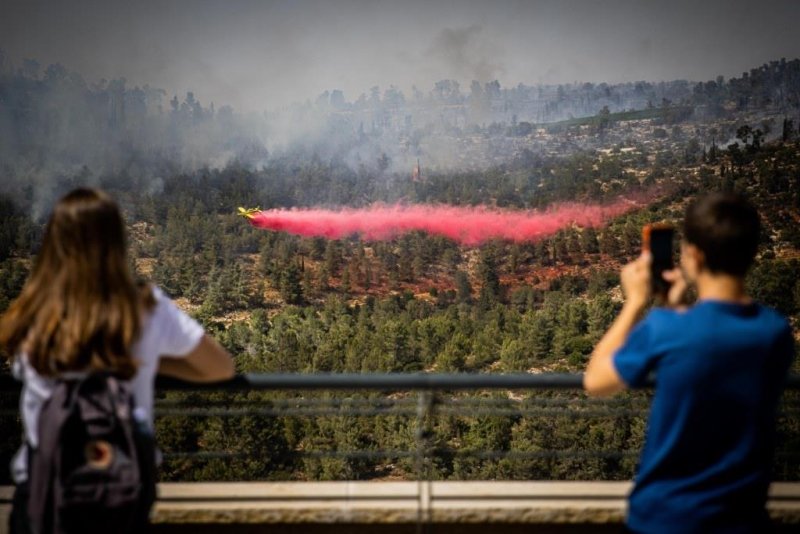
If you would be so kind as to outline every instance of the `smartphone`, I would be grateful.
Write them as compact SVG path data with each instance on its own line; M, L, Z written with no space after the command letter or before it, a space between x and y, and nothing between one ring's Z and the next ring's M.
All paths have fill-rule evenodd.
M651 271L651 284L653 296L665 298L669 290L670 284L664 280L662 275L664 271L670 270L674 267L673 258L673 242L674 230L672 226L660 223L647 225L643 228L643 250L649 250L652 256Z

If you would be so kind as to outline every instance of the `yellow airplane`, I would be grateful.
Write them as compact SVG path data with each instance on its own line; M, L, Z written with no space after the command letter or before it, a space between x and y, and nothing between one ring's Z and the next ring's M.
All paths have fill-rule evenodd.
M253 219L255 214L259 213L261 210L259 207L247 209L240 206L238 209L238 215L248 219Z

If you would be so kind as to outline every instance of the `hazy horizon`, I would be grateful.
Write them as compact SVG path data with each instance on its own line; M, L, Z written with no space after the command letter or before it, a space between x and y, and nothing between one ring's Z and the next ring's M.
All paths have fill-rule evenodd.
M43 64L60 63L91 81L125 77L131 86L146 84L167 90L168 98L191 91L204 103L229 104L241 111L266 111L314 98L325 90L340 89L351 102L377 84L382 90L394 85L409 95L412 85L427 93L438 79L456 79L466 91L471 81L499 80L502 86L591 82L665 81L679 79L702 81L721 75L729 78L771 60L800 57L800 43L792 26L800 14L800 4L789 0L758 3L713 1L698 3L679 1L655 4L625 0L606 1L464 2L326 2L190 1L126 3L85 0L67 3L46 1L6 2L0 20L0 48L16 63L27 57Z

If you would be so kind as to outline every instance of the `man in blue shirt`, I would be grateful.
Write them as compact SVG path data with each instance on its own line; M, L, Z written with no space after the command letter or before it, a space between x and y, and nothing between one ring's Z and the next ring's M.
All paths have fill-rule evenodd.
M715 194L700 199L688 208L684 223L680 267L662 274L671 285L664 308L655 308L639 321L650 297L650 256L648 252L622 269L621 282L626 301L618 317L596 347L584 375L584 387L591 395L610 395L626 388L646 387L649 377L655 378L655 391L643 450L629 503L627 528L634 532L651 533L768 532L770 522L765 508L774 446L776 409L794 354L794 340L789 322L775 311L755 303L746 295L744 277L755 256L760 228L757 211L741 197L729 194ZM688 285L696 286L698 301L691 307L680 307Z

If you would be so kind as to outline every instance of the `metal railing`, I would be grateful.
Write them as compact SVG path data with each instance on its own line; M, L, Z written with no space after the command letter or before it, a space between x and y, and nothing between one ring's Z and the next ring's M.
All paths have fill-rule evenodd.
M340 470L346 478L368 478L380 466L406 461L402 477L420 480L467 477L473 478L489 472L492 478L541 478L551 472L559 479L580 479L581 474L595 478L629 479L634 472L649 406L649 391L630 392L613 399L591 399L582 394L582 375L576 374L263 374L241 375L228 382L213 384L190 384L160 378L157 389L173 392L157 400L156 412L160 420L207 418L222 420L233 418L255 418L261 421L311 421L311 427L323 419L335 419L340 425L357 427L362 418L402 418L406 423L397 426L407 439L396 440L403 446L377 447L368 439L358 448L351 443L339 443L328 436L291 444L285 456L293 463L331 460L355 463L355 468ZM791 433L776 453L778 478L797 480L800 410L800 375L791 376L781 410L781 428ZM165 449L166 463L226 461L245 458L252 451L234 446L211 451L200 446L192 450ZM535 426L529 433L540 441L528 444L525 438L499 446L489 437L471 431L478 421L490 428L505 421L506 436L526 420ZM571 427L581 428L581 435L571 441L568 435ZM594 433L600 435L599 443L583 443ZM620 438L614 434L618 431L629 436ZM185 397L180 392L200 395ZM321 478L331 477L331 473L322 473ZM477 438L467 444L467 436Z
M351 478L371 477L370 468L403 460L407 462L402 476L420 480L479 475L481 463L505 462L505 469L492 471L493 478L546 472L561 463L560 479L582 472L624 480L633 474L649 405L649 392L632 392L613 399L591 399L582 394L582 375L553 373L533 374L372 374L244 374L225 382L198 384L163 378L157 379L156 415L160 441L163 447L167 476L176 479L213 479L213 470L198 474L192 465L241 460L260 453L258 446L245 447L222 438L225 432L238 433L235 420L249 419L257 430L277 421L285 426L310 425L312 430L319 421L333 418L344 426L364 418L404 420L394 426L404 439L335 443L330 436L310 436L317 439L286 441L272 472L283 470L282 477L308 467L299 463L324 459L359 463L344 473ZM783 479L797 479L800 472L800 395L800 375L790 376L780 415L785 444L775 453ZM465 442L477 419L489 426L505 419L504 433L509 434L508 420L517 428L522 420L541 423L529 433L543 439L529 444L523 439L500 445L483 435L472 436L481 447ZM581 426L584 438L598 428L598 422L604 422L599 445L557 436L570 426ZM223 421L212 440L205 429L197 430L197 420ZM16 392L20 385L6 376L0 376L0 392ZM541 462L541 470L529 468L514 472L508 462ZM613 433L615 426L634 435L621 439L601 439ZM478 462L471 471L453 469L455 462ZM1 415L9 417L15 413L16 405L6 404ZM254 478L271 477L268 468L255 473ZM169 425L177 418L185 422L178 430ZM388 440L397 443L391 448L375 446ZM442 419L453 427L442 431ZM564 473L565 465L572 465L573 473ZM215 471L225 477L225 465Z

